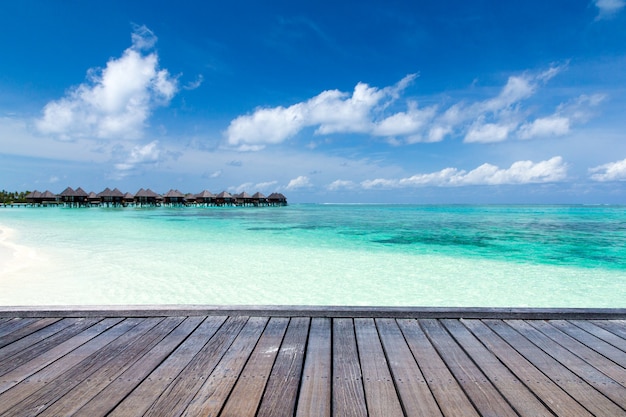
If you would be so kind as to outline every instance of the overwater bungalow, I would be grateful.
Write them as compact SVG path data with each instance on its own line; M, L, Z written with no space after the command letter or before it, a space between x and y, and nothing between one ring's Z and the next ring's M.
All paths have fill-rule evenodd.
M111 190L107 187L106 189L96 195L101 199L103 204L106 204L108 208L108 206L121 206L123 203L123 199L124 195L121 191L116 188L113 190Z
M135 195L135 204L142 206L154 206L159 205L158 201L159 195L150 189L144 190L142 187Z
M77 207L84 206L88 203L87 199L88 195L80 186L77 190L73 190L71 187L67 187L64 191L59 194L59 200L67 206L73 207Z
M234 199L232 195L226 191L222 191L222 192L218 194L215 198L215 204L219 206L230 205L234 204L233 203Z
M287 200L285 196L281 193L272 193L267 197L267 201L269 205L274 206L286 206L287 204Z
M183 193L176 189L171 189L163 196L164 198L164 204L169 205L184 205L185 203L185 196Z
M256 193L252 195L252 204L255 206L263 206L267 205L267 197L261 193L260 192L256 192Z
M240 206L245 206L252 205L252 196L250 196L247 192L243 191L243 192L234 196L235 198L235 205Z
M207 190L203 190L202 192L195 195L196 199L196 204L207 206L213 204L215 196L214 194Z
M101 204L101 200L100 197L97 196L95 192L91 191L87 196L87 201L90 206L98 206Z
M134 195L129 192L128 192L124 194L123 199L123 205L126 206L134 205L135 200L134 199Z

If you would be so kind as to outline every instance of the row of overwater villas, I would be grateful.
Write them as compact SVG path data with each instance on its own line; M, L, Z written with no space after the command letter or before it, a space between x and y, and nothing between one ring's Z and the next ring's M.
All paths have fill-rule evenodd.
M58 195L49 191L41 192L35 190L26 196L27 205L38 206L64 205L71 207L106 206L230 206L287 206L287 199L282 193L272 193L268 197L257 191L253 196L245 192L232 195L225 191L215 195L206 190L196 194L184 194L178 190L172 189L162 196L149 189L140 189L134 194L122 192L116 188L112 190L108 188L97 194L93 192L88 193L81 188L74 189L68 187Z

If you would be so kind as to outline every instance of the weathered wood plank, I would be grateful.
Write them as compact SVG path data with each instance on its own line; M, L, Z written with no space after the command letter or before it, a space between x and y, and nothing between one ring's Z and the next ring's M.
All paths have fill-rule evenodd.
M416 358L412 352L413 348L419 348L414 340L413 333L417 324L415 320L403 319L376 319L379 334L404 412L408 417L427 416L441 416L442 414L435 398L420 369L424 364ZM449 400L452 405L456 399L453 395ZM467 412L470 417L472 408L471 404Z
M565 391L540 371L529 361L480 320L462 320L463 324L507 367L547 406L558 416L590 416L593 415L577 402Z
M66 328L78 323L82 323L87 319L74 318L69 319L63 319L42 328L37 331L19 339L7 345L0 349L0 375L12 369L20 364L18 356L20 355L24 356L24 352L28 351L32 351L46 344L46 339L53 336Z
M482 416L517 416L515 412L506 400L498 391L484 374L472 361L439 321L434 319L425 319L419 321L422 328L435 348L471 401Z
M551 378L556 384L560 386L588 410L595 415L626 416L626 412L591 386L569 369L534 344L525 336L501 320L484 320L486 324L528 360L538 369ZM561 353L559 345L550 340L543 340L545 348L554 352ZM534 334L531 329L530 333Z
M581 328L589 333L602 340L623 351L626 351L626 339L615 334L592 323L587 321L577 320L570 320L570 322Z
M9 334L17 330L35 322L42 319L34 317L32 318L20 317L12 317L8 318L7 317L5 322L0 324L0 340Z
M231 395L220 414L220 417L254 417L258 408L270 374L289 322L289 318L272 317L257 344L232 391Z
M506 323L521 334L536 346L560 363L570 371L577 375L602 394L610 399L622 408L626 408L626 389L591 365L551 339L527 323L519 320L506 321Z
M118 324L56 361L45 367L19 383L10 389L0 394L0 413L4 412L14 406L51 382L59 380L64 373L76 366L84 360L102 349L106 349L108 344L111 343L144 321L144 319L127 319Z
M304 354L309 328L310 318L292 318L286 332L267 385L261 404L257 413L257 417L292 417L294 414L299 385L302 375Z
M241 333L249 324L249 317L231 317L226 320L219 329L204 333L211 337L205 341L197 340L202 347L181 373L149 407L142 415L147 416L176 416L181 415L205 382L212 371L232 346L233 340L237 340L241 337ZM131 416L135 408L121 407L113 412L111 416L124 415Z
M46 389L41 389L28 396L15 406L29 414L34 414L39 413L59 399L62 396L77 385L88 378L91 374L104 366L122 352L123 352L127 345L142 337L147 332L164 319L162 318L143 319L138 325L133 327L134 332L126 332L105 347L101 348L72 368L68 369L56 378L52 384L43 383ZM3 394L12 394L18 387L30 385L27 379ZM12 411L9 408L9 415Z
M626 369L619 366L609 359L575 339L551 325L551 324L544 321L524 321L529 325L534 327L553 340L570 351L613 380L625 387L626 387Z
M62 318L43 318L41 319L18 319L10 326L0 329L0 348L1 348L35 332L59 321ZM0 351L0 357L4 357L4 356Z
M402 409L382 346L375 323L373 318L356 318L354 322L357 343L363 378L363 383L368 413L372 417L379 416L384 417L403 416Z
M356 340L353 323L353 319L333 319L333 384L332 411L334 416L367 416L367 409Z
M331 412L332 374L331 318L313 318L311 322L304 366L296 413L296 417L330 417Z
M626 340L626 320L588 320L597 326L601 327L617 335Z
M53 347L49 350L14 369L1 377L0 378L0 394L14 386L18 383L68 354L83 344L87 342L118 323L123 319L121 318L105 319L73 337Z
M441 320L445 327L468 355L487 377L498 390L507 400L518 414L522 416L545 417L554 415L498 358L480 342L459 320Z
M568 321L562 320L551 320L550 323L567 334L610 359L622 367L626 367L626 352L623 351L584 330Z
M265 317L251 317L217 364L209 374L207 373L206 379L184 411L182 415L189 417L212 416L217 416L224 405L233 387L236 383L248 359L262 334L269 319Z
M87 412L77 413L80 408L113 383L118 377L131 368L164 340L176 328L180 325L184 318L178 317L167 317L140 338L130 344L104 367L100 368L90 375L87 381L78 385L66 393L62 397L40 414L41 417L67 415L77 415L93 416Z

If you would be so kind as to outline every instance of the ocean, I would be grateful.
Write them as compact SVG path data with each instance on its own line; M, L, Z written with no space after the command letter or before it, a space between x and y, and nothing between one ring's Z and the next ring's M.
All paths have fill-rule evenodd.
M551 307L626 308L626 206L573 206L371 205L293 204L286 207L72 208L0 208L0 305L64 305L177 304L488 307Z

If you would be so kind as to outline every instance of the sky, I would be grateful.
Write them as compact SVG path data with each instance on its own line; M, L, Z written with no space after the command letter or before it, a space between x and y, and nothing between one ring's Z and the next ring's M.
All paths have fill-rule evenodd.
M380 1L187 1L22 1L0 1L0 168L0 189L60 192L68 186L98 192L107 187L133 193L144 187L163 194L172 188L185 192L283 192L290 203L541 204L626 204L626 0L532 0L513 2L496 0Z

